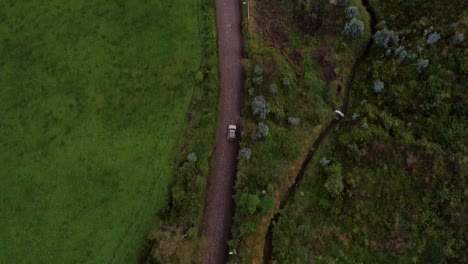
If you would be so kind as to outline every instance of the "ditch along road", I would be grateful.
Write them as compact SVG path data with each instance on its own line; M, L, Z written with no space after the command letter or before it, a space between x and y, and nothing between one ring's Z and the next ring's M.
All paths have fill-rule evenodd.
M270 222L264 243L263 264L269 264L272 262L273 240L272 234L275 223L276 223L281 215L281 210L283 210L292 195L295 191L297 186L303 178L304 174L316 151L323 141L336 126L340 123L341 119L333 119L321 133L313 144L311 149L302 164L299 172L296 176L293 183L285 193L280 201L279 208L279 212L275 214ZM340 111L347 115L349 104L350 95L356 72L357 69L367 56L369 52L373 42L371 37L363 51L353 65L352 70L346 85L345 95L342 107ZM372 5L371 7L368 0L361 0L371 18L371 30L372 36L375 32L375 26L377 23L377 17Z
M237 158L239 146L237 142L228 142L227 137L227 129L229 124L235 124L239 126L242 101L242 68L241 64L242 52L241 17L241 0L216 0L216 24L218 40L218 57L220 77L220 83L216 140L216 145L211 160L207 186L207 194L203 217L202 238L205 244L203 264L217 264L226 263L227 259L228 242L233 215L233 188L236 174Z

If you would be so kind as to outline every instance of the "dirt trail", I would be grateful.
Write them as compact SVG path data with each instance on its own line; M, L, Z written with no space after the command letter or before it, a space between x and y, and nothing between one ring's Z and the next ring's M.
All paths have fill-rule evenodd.
M207 192L202 235L207 241L207 247L203 263L216 264L225 263L227 259L227 246L233 214L233 189L236 171L238 148L238 143L228 142L226 138L228 124L239 124L242 100L242 69L241 65L242 51L241 20L241 1L233 0L216 0L216 22L217 26L220 80L220 89L218 111L218 125L216 137L216 146L212 157Z
M286 205L292 195L295 191L298 184L301 181L308 166L317 149L330 132L338 125L341 120L333 119L321 133L313 145L302 165L300 170L293 183L286 192L280 202L279 210L282 210ZM372 45L372 39L371 37L362 53L356 61L353 66L346 86L345 95L341 111L345 114L347 113L349 105L350 95L355 76L356 70L368 54ZM280 213L276 213L272 219L269 225L266 237L265 238L263 260L264 264L269 264L271 262L273 246L272 235L274 225L278 220L281 215ZM361 0L371 18L371 31L373 35L375 32L375 26L377 22L377 17L374 10L370 5L368 0Z

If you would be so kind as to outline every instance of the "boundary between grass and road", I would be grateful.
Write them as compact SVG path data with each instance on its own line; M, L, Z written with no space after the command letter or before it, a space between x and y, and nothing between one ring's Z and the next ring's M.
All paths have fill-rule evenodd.
M196 94L199 89L199 85L197 83L196 77L194 77L192 82L190 100L189 100L187 109L185 113L183 121L179 124L179 131L184 131L190 116L193 110L194 103L194 99ZM121 238L115 250L110 263L119 263L119 260L117 259L118 253L123 250L125 246L129 243L127 240L128 234L132 233L137 228L138 228L141 221L135 221L130 224L126 230L126 235ZM202 37L202 30L203 32L202 24L204 23L201 19L200 11L201 5L200 0L193 0L194 6L196 10L197 29L196 33L202 49L203 50L204 41ZM154 200L152 198L155 193L151 191L157 186L159 177L154 177L153 181L149 186L146 200L150 201ZM150 254L151 247L147 248L144 248L140 250L141 259L148 259ZM206 57L201 54L200 57L200 62L197 68L198 71L203 70L203 65L206 64ZM136 211L137 215L134 219L140 219L143 212L142 206Z
M210 171L207 183L207 190L201 236L205 246L202 250L204 255L203 263L210 264L216 264L225 263L227 259L228 240L232 223L234 202L232 197L237 165L237 158L239 146L238 142L227 142L227 125L234 124L240 126L240 120L242 101L242 68L241 64L242 54L241 11L241 1L235 0L215 0L218 53L219 78L220 82L216 139L216 144L210 164Z

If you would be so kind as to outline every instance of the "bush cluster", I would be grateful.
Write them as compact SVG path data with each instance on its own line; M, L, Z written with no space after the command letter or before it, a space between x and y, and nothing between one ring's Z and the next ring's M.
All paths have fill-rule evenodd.
M362 37L364 34L364 29L365 27L363 22L355 18L353 18L353 19L345 24L345 27L342 33L345 38L349 38L349 39Z
M299 126L300 122L300 119L296 117L288 117L288 123L292 126Z
M265 119L267 115L269 112L267 104L263 96L257 96L255 97L254 97L252 102L251 105L253 112L254 115L258 116L262 119Z
M262 122L260 123L259 123L256 129L255 135L254 138L257 139L263 138L267 136L269 132L269 127L265 124Z
M375 44L379 47L384 48L388 48L393 46L397 46L399 42L399 37L395 32L391 31L386 28L377 31L372 37Z
M354 6L350 6L345 9L346 18L348 19L352 19L358 16L359 12L359 11L358 7Z

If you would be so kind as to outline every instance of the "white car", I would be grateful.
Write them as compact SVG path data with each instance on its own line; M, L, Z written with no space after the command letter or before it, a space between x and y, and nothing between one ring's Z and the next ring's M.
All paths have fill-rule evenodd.
M230 141L235 141L236 139L236 129L237 129L236 125L229 125L228 128L228 134L227 139Z
M338 110L334 110L336 111L334 112L342 118L344 118L345 115L343 115L345 114Z

